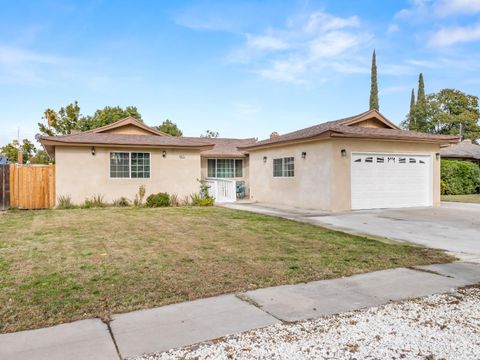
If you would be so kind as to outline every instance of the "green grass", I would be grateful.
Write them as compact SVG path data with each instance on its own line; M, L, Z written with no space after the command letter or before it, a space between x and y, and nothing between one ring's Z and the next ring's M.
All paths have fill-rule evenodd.
M456 202L475 203L480 203L480 194L471 194L467 195L442 195L441 200L444 201Z
M185 207L156 209L136 208L118 208L30 211L12 211L0 216L0 332L9 332L52 325L84 318L99 317L108 321L110 314L157 306L193 299L269 286L332 278L388 268L450 261L454 259L440 251L403 244L390 243L333 231L284 219L214 207L210 208L194 208Z

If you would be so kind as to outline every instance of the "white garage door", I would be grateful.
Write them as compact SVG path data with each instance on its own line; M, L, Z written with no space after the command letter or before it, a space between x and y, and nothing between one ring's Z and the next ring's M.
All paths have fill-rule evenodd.
M352 209L394 208L422 206L432 206L432 180L431 156L372 153L352 153L351 176Z

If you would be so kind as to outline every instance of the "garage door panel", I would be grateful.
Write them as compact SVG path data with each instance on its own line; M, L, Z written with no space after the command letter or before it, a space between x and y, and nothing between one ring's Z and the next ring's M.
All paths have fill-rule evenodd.
M351 187L352 209L363 209L422 206L432 206L432 199L431 156L422 155L385 154L379 153L371 154L353 153L351 167Z

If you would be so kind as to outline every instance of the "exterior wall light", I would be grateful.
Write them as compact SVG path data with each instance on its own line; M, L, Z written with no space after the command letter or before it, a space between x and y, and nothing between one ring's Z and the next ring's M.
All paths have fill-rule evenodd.
M307 154L306 152L302 152L301 155L302 159L305 159Z
M267 156L264 156L263 158L263 162L266 163L267 161Z
M346 149L342 149L341 151L341 155L342 157L346 157L347 156L347 152Z
M162 151L162 157L165 158L166 156L166 151L164 151L166 150Z
M436 159L439 160L440 158L440 153L436 153L435 156L436 154Z
M92 156L95 156L96 152L96 151L95 147L91 147L91 152Z

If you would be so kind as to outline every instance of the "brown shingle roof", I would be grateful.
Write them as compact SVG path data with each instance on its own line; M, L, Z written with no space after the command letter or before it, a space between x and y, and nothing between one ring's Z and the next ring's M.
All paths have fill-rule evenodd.
M240 139L228 138L211 138L210 141L214 143L213 149L202 151L201 155L205 157L246 157L245 152L238 149L238 147L252 145L256 142L255 138Z
M189 137L157 136L159 135L133 135L109 133L104 133L84 132L82 133L72 134L60 136L42 136L39 141L45 145L91 145L111 145L142 146L165 147L179 147L198 148L213 147L213 142L209 139Z
M439 142L454 142L458 141L458 137L447 135L436 135L402 130L390 122L378 112L374 110L370 110L361 114L337 120L327 122L268 139L257 142L250 146L244 146L240 148L246 150L288 142L301 141L315 138L323 134L330 133L330 136L347 137L382 138L405 140L421 140ZM374 118L383 122L391 128L371 128L355 126L349 126L355 123L364 120Z
M449 158L463 158L480 159L480 145L473 144L470 140L465 140L461 142L442 149L440 152L442 157Z

